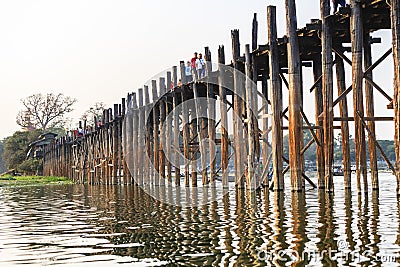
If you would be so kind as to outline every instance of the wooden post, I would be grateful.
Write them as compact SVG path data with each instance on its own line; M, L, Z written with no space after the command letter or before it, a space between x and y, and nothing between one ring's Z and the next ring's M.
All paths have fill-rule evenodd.
M192 187L197 187L197 162L198 150L195 145L195 139L196 133L199 137L198 140L200 141L201 137L198 131L198 117L196 101L194 101L194 105L192 101L191 110L191 119L190 123L191 127L190 134L191 157L190 155L191 163L191 173ZM196 99L197 86L197 82L195 81L192 88L193 90L194 95L194 99ZM198 146L200 146L200 142L198 142Z
M256 50L258 47L258 28L257 13L254 13L254 15L252 25L252 51Z
M119 133L119 125L118 120L119 106L118 104L114 104L114 109L113 128L113 178L112 182L113 184L117 184L118 182L117 177L119 174L119 156L118 158L119 152L119 137L118 139Z
M349 126L347 121L341 121L341 133L342 143L341 141L342 149L343 166L344 176L344 183L345 189L351 189L351 159L350 155ZM338 95L341 95L346 89L344 64L343 59L336 55L335 60L337 83L338 91ZM347 98L345 97L339 102L340 116L342 118L348 118L348 111Z
M132 148L133 140L133 122L132 118L133 114L132 101L132 94L128 93L128 111L124 119L125 123L124 132L124 145L123 149L125 153L125 161L127 165L131 168L125 175L126 179L125 182L132 182L133 174L132 162L133 156L133 146Z
M252 65L250 51L250 45L247 44L245 47L245 57L246 85L245 87L246 93L247 123L247 132L248 136L247 136L249 148L248 152L247 161L246 183L246 187L253 190L256 186L255 181L257 180L254 176L255 147L254 138L254 125L253 102L253 82L251 78L252 74ZM258 113L258 110L254 111Z
M156 80L152 80L152 87L153 109L152 108L153 115L153 164L155 172L154 175L155 181L155 185L159 185L159 161L159 112L160 112L158 100L157 87L157 82Z
M165 143L167 155L166 160L168 181L170 185L172 182L172 153L171 149L172 137L172 113L170 114L172 107L172 105L168 102L169 94L167 95L165 99L165 106L166 120L165 139ZM167 92L171 91L171 86L175 87L172 82L171 72L167 71Z
M159 81L159 112L160 110L159 124L159 171L158 169L160 176L160 185L165 185L165 166L166 168L165 160L165 156L164 145L166 144L165 137L165 130L163 129L165 126L166 113L165 96L166 89L165 88L165 78L160 76Z
M322 82L320 78L322 74L322 60L320 55L314 56L313 64L313 68L314 82L317 83L314 90L315 102L315 115L316 125L322 128L316 131L316 135L320 143L323 144L324 139L323 134L323 124L319 117L319 115L323 113L323 93ZM325 173L324 150L323 146L316 145L316 161L318 180L318 188L325 188L325 179L324 181ZM318 78L320 80L318 83Z
M219 46L218 53L218 64L219 71L218 75L219 93L220 102L221 122L221 160L222 180L222 184L223 188L229 188L228 180L229 172L228 165L229 159L228 142L228 126L227 105L227 101L226 90L224 86L225 84L225 57L224 46Z
M301 66L297 33L297 25L295 0L286 0L287 36L288 34L289 41L287 45L288 57L289 87L289 149L291 186L293 191L301 191L303 186L302 178L303 166L301 153L303 136L301 111L302 107L302 89Z
M363 44L363 28L361 12L361 8L362 3L355 0L351 0L352 11L350 23L351 29L350 28L352 45L352 71L353 79L352 77L353 99L354 110L355 130L356 162L357 187L359 194L361 191L361 175L363 178L364 192L367 192L367 186L366 151L365 132L360 118L358 117L357 112L364 116L363 98L363 68L362 70L363 56L362 52Z
M321 6L322 28L321 36L322 56L322 84L323 106L323 121L324 155L325 167L324 165L325 172L324 187L326 191L333 191L333 175L332 171L333 157L334 134L333 129L333 72L332 68L333 64L332 49L332 39L330 29L330 22L328 17L330 13L330 0L321 0Z
M269 128L268 115L269 117L268 110L268 75L269 75L267 72L263 73L262 82L262 93L266 100L265 103L262 103L263 107L262 108L262 134L261 138L262 146L262 165L261 182L264 187L268 188L269 186L269 166L268 168L269 162L269 155L270 153L268 148L269 144L269 140L268 136Z
M238 60L240 56L239 30L234 30L231 32L232 42L232 52L233 58L234 76L234 93L233 97L234 107L233 121L234 133L234 148L235 152L234 156L235 174L235 183L237 188L243 188L244 186L243 173L244 175L243 162L242 157L245 156L243 152L244 148L242 124L242 99L241 101L242 93L242 89L241 74L239 74L238 65Z
M393 60L394 68L394 92L393 105L395 116L395 136L394 136L396 160L396 164L397 190L397 194L400 195L400 0L391 0L391 10L392 32Z
M174 89L173 96L173 110L174 116L173 120L174 134L174 162L175 180L175 184L177 187L180 186L180 150L181 152L180 145L180 132L179 123L180 109L178 109L179 103L181 103L181 93L177 91L177 66L174 66L172 70L173 80L175 91Z
M209 150L208 152L210 160L210 183L214 186L215 177L216 173L216 145L215 141L216 135L215 113L216 105L214 97L213 86L210 82L210 76L212 72L212 62L211 53L208 47L206 47L205 52L207 60L206 69L207 67L207 97L208 119L208 138Z
M186 101L188 100L187 95L185 91L186 86L182 85L182 91L181 95L182 99L182 125L183 147L184 160L185 172L185 187L189 187L190 183L189 181L190 177L189 168L189 162L191 155L191 153L189 153L189 140L190 136L189 131L189 111L188 106ZM182 61L180 62L181 70L181 81L185 80L184 62Z
M370 134L368 136L368 140L369 158L371 174L372 189L375 190L379 188L378 178L377 157L375 142ZM365 92L366 116L370 117L374 117L374 101L373 86L365 79ZM372 55L370 37L370 33L365 33L364 36L364 69L368 69L372 64ZM375 136L375 121L368 121L367 124L369 131ZM372 70L365 75L370 79L372 81Z
M133 165L134 167L132 173L133 173L133 177L136 183L139 185L141 184L140 177L138 176L139 164L139 159L138 161L139 153L138 155L139 148L138 148L140 145L138 141L138 129L139 115L136 96L136 93L132 93L132 125L133 125L132 129L133 129L132 133L133 137L132 142L133 140L132 147L132 151Z
M144 136L145 130L144 132L145 126L145 119L144 104L144 100L143 89L139 87L138 92L138 105L139 103L138 112L138 177L137 182L139 186L143 185L143 181L144 177L143 173L144 167L144 160L145 146L144 148L145 140Z
M267 10L268 32L269 54L269 69L271 97L270 97L272 112L272 147L273 167L274 191L280 191L284 189L283 161L283 143L282 120L282 87L279 75L279 51L277 45L276 6L268 6Z
M151 158L152 153L151 144L151 130L152 128L150 122L150 112L149 103L150 105L149 89L147 85L144 85L144 96L145 104L144 108L145 118L144 122L145 124L143 131L145 131L144 134L146 149L145 153L146 153L145 157L146 161L144 165L145 170L144 171L144 176L143 183L146 184L149 182L151 174L151 169L154 169L151 165L152 157ZM144 180L146 179L147 181Z

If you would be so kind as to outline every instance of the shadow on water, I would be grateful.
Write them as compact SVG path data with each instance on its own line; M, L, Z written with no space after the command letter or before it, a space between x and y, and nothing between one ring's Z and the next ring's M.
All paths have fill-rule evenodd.
M108 266L125 264L129 266L352 266L398 266L400 256L400 203L391 191L389 183L380 190L361 195L349 190L337 190L334 195L320 190L309 190L305 192L273 192L263 189L252 192L237 190L216 199L219 189L211 188L207 190L160 187L153 188L157 200L149 196L141 189L135 186L84 186L80 185L7 188L0 188L0 266L18 265L41 266L45 265L62 266ZM187 203L181 207L164 203Z

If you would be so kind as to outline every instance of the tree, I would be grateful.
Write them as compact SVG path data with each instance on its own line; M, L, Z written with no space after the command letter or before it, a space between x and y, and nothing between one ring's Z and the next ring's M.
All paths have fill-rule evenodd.
M76 100L61 93L57 94L50 93L45 95L41 94L35 94L21 100L24 107L24 109L19 112L17 116L17 124L24 128L29 129L40 129L43 131L51 127L53 128L58 127L63 127L65 120L65 115L73 110L72 107Z
M4 140L0 140L0 173L4 173L6 170L5 161L4 161L2 156L4 148Z
M103 112L105 108L105 104L102 102L96 102L93 107L86 111L84 113L81 117L81 120L86 121L88 125L94 125L94 117L97 117L98 120L101 120L102 115L103 117Z
M17 131L11 136L5 139L4 148L2 156L6 163L6 167L9 169L13 169L20 170L25 172L36 173L39 169L40 165L35 162L29 162L33 160L26 161L26 155L29 144L37 139L42 132L41 130L35 130L31 131Z

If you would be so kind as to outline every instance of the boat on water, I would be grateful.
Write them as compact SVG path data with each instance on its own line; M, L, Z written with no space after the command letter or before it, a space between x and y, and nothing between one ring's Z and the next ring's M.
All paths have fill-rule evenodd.
M338 165L334 166L333 167L333 176L343 176L344 174L344 172L342 166L336 166Z

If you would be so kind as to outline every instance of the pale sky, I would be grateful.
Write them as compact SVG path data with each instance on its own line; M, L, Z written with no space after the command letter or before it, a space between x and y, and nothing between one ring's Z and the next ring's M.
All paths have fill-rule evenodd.
M112 0L0 0L0 86L3 96L0 100L0 111L2 122L0 129L0 139L9 136L20 127L14 122L18 111L22 109L20 99L36 93L60 92L79 99L71 116L76 122L82 113L96 102L103 102L109 107L121 100L129 92L135 91L156 74L178 64L180 60L187 60L191 58L194 51L204 51L204 46L209 46L215 61L218 45L225 45L228 63L231 57L231 45L230 30L240 28L240 38L243 52L245 43L251 43L251 26L253 13L258 13L259 29L259 44L266 44L266 5L277 5L278 33L280 37L285 33L285 13L283 0L234 0L228 1L206 0L200 1L184 0ZM313 18L319 18L319 0L297 0L298 28L302 27ZM393 95L391 55L389 60L375 71L376 82L386 89L389 95ZM384 38L382 44L374 45L373 55L375 59L390 47L390 32L374 34ZM379 124L378 139L393 138L393 123L385 122ZM312 95L305 95L305 105L312 121L314 104ZM304 69L305 92L308 92L312 77L311 69ZM393 111L376 111L381 116L393 116ZM378 95L375 100L383 107L388 103Z

